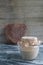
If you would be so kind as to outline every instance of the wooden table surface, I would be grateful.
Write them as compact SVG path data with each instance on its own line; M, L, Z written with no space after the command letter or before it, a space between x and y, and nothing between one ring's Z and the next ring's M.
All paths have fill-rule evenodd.
M19 49L17 45L12 45L0 44L0 65L43 65L43 45L40 45L40 48L39 53L36 59L31 61L25 61L21 58Z

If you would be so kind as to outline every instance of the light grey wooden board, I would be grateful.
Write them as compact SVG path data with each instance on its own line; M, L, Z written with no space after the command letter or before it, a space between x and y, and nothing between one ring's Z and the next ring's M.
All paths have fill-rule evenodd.
M38 38L43 40L43 0L3 0L5 1L1 0L0 1L0 35L3 35L4 32L3 31L4 28L7 24L12 23L10 24L15 23L25 23L28 28L28 30L26 34L27 35L33 35L38 37ZM0 40L3 41L3 36L0 36ZM4 38L5 38L5 37L4 36Z

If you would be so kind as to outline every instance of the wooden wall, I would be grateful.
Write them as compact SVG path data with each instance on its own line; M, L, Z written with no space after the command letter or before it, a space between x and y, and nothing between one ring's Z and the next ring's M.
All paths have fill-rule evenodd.
M43 0L0 0L0 42L5 42L6 40L6 39L4 35L4 31L3 31L5 26L9 23L25 23L28 29L27 33L25 34L28 35L37 36L38 38L43 40Z

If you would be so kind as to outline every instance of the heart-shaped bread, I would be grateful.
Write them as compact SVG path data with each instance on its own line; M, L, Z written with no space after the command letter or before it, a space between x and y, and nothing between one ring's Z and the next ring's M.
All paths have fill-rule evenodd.
M26 25L24 24L8 24L5 29L5 32L7 40L9 41L9 40L15 44L17 44L17 43L21 38L21 37L25 35L26 29Z

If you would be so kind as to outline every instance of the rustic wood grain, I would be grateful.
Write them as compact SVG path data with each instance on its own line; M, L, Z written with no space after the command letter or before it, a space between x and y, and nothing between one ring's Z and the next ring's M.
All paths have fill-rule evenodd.
M21 56L19 47L16 45L10 45L0 44L0 64L3 65L43 65L43 45L40 46L39 54L38 54L37 58L34 59L36 60L28 61L23 60Z

